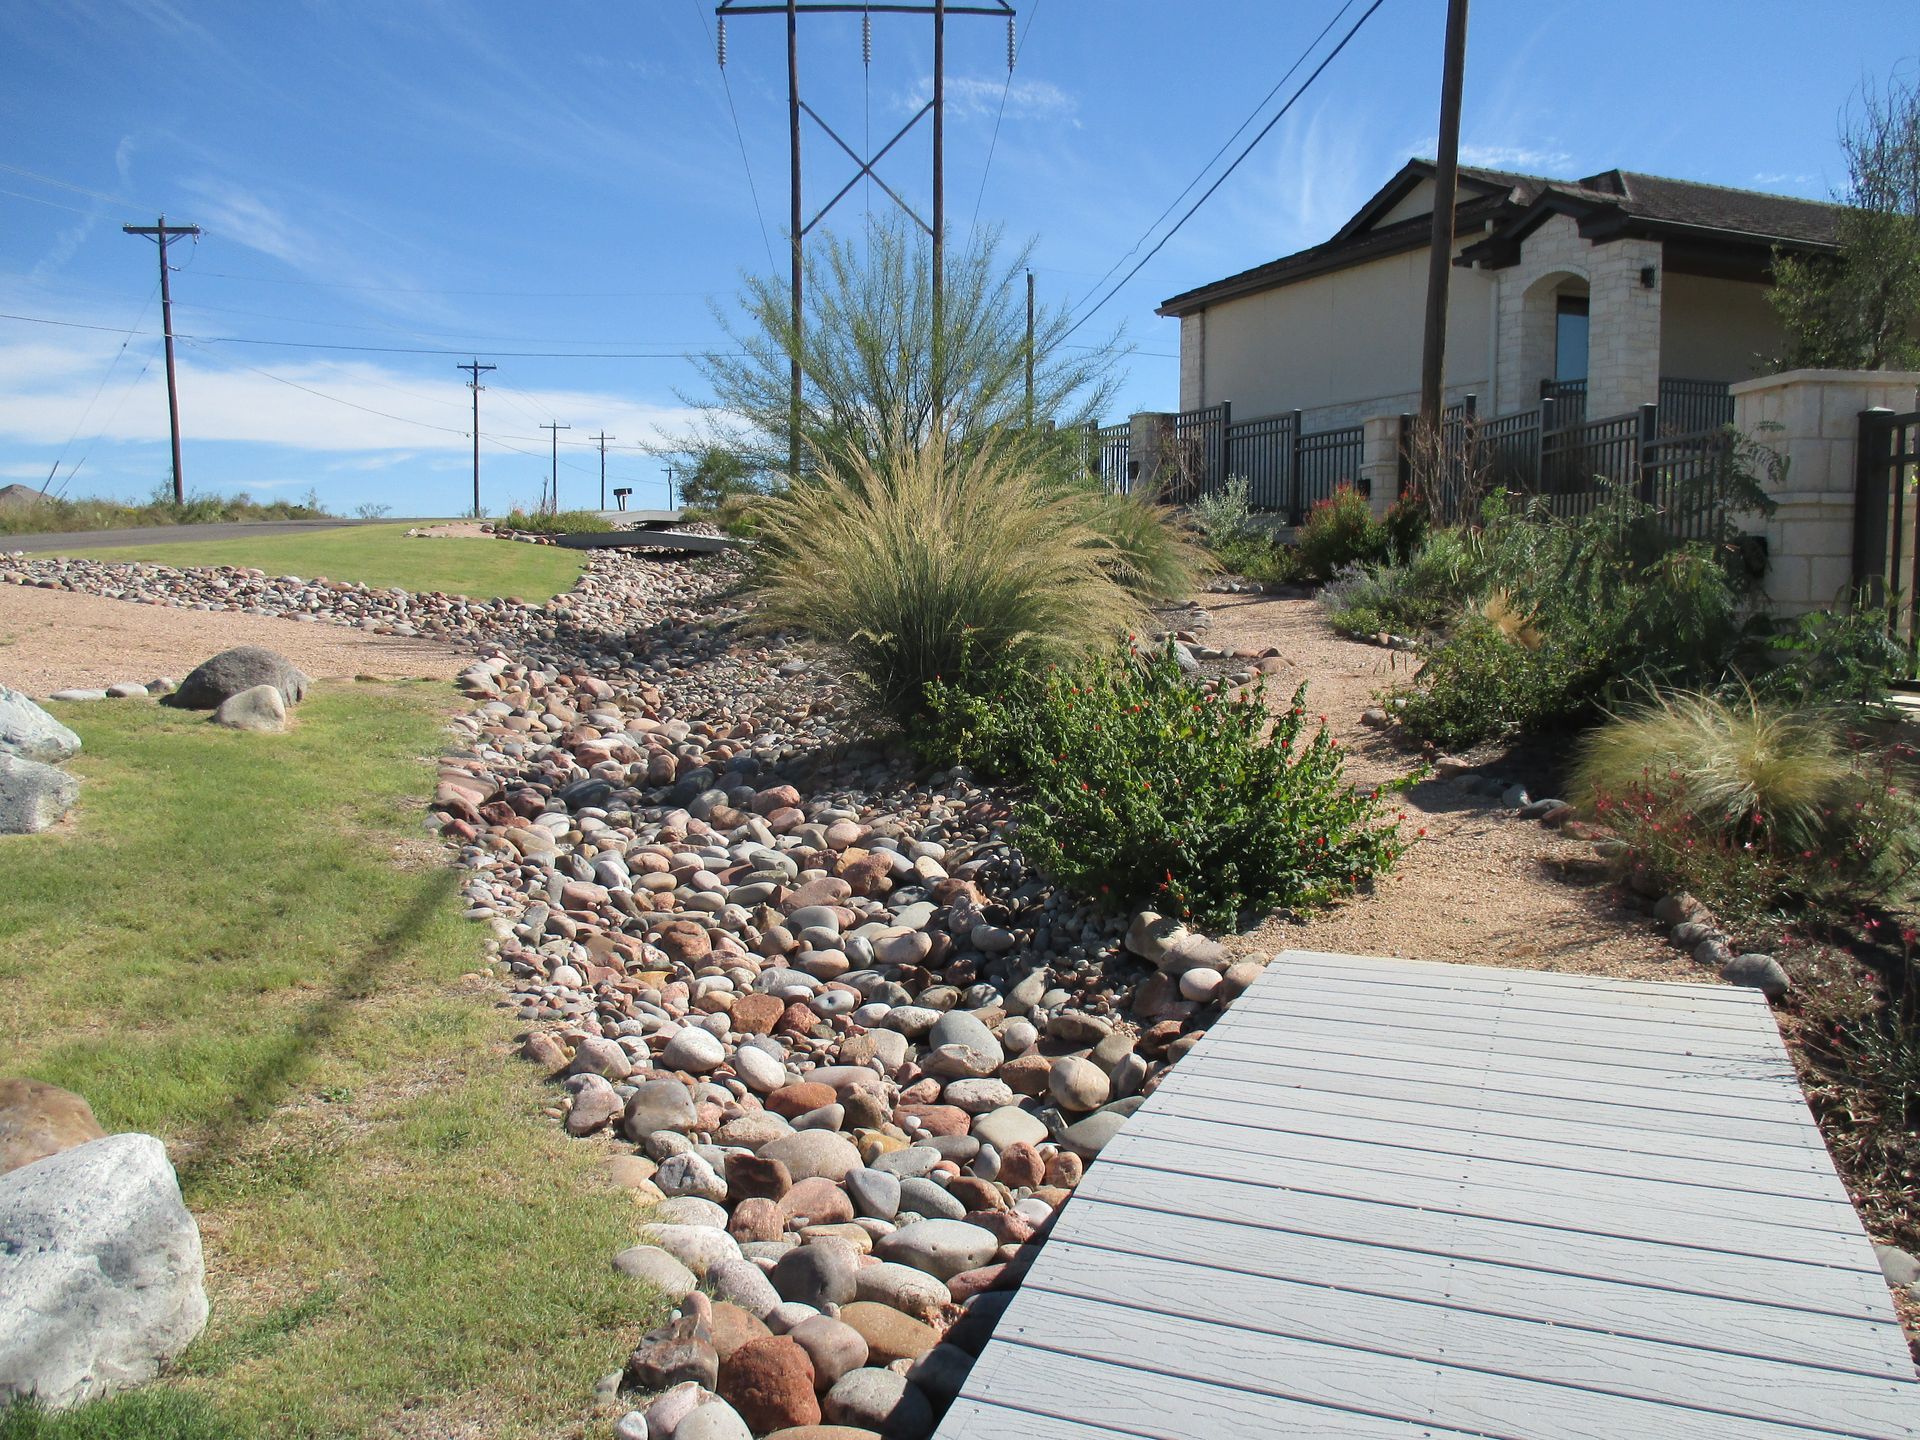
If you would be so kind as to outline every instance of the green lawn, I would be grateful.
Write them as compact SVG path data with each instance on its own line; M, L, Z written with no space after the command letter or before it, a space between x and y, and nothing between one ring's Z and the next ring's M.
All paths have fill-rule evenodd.
M0 1440L92 1437L575 1436L591 1411L591 1385L662 1312L654 1299L610 1270L609 1256L635 1239L636 1207L599 1174L600 1147L570 1140L538 1111L554 1097L511 1052L512 1022L491 1004L492 987L459 978L482 967L481 929L461 919L456 876L421 823L448 692L424 684L332 686L309 699L286 736L235 733L145 702L53 707L86 741L72 768L86 780L77 824L56 834L0 840L0 1046L7 1068L84 1093L108 1130L144 1129L166 1140L206 1243L212 1322L176 1373L137 1397L45 1421L22 1414L0 1422Z
M407 538L404 524L382 524L204 541L170 541L78 551L79 558L142 561L179 566L252 565L275 575L319 576L417 592L434 591L480 598L512 596L537 604L571 588L582 571L582 553L553 547L475 538Z

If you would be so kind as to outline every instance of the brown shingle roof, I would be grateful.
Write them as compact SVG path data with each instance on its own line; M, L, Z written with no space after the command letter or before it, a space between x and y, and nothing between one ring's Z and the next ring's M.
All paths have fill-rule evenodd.
M1459 172L1463 186L1482 192L1456 205L1456 232L1466 233L1494 220L1494 232L1471 248L1484 255L1511 248L1550 211L1571 210L1581 215L1583 228L1599 225L1625 233L1661 234L1681 229L1742 246L1784 244L1798 248L1827 248L1834 245L1841 206L1787 196L1617 170L1567 180L1462 165ZM1274 288L1365 261L1426 246L1431 223L1425 216L1381 226L1371 222L1432 171L1431 162L1409 162L1329 241L1170 297L1158 309L1163 316L1190 313L1211 303Z

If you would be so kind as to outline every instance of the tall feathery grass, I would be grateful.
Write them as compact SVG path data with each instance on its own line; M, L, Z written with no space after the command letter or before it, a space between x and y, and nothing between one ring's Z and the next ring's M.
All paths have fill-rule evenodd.
M1850 749L1840 712L1783 707L1744 691L1732 697L1686 692L1661 694L1594 727L1579 743L1574 774L1575 796L1627 840L1631 861L1683 884L1728 915L1753 917L1781 904L1906 907L1913 901L1920 856L1920 813L1891 756Z
M1051 662L1072 663L1109 646L1141 617L1141 600L1122 580L1136 562L1096 519L1084 492L1064 490L1012 449L990 442L959 447L938 438L923 444L895 442L874 455L824 458L817 472L763 501L754 587L767 623L807 633L842 652L856 687L871 709L904 721L925 710L927 683L943 678L951 683L976 668L1035 670Z

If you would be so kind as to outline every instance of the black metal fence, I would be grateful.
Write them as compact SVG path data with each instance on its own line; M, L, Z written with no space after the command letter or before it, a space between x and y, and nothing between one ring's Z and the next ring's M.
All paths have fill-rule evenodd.
M1856 458L1856 484L1852 579L1866 603L1886 606L1889 631L1905 645L1907 684L1920 683L1920 410L1901 414L1871 409L1860 414Z
M1291 412L1227 425L1226 429L1228 452L1225 474L1247 479L1250 507L1263 511L1290 511L1294 508L1291 487L1296 437L1299 433L1299 412Z
M1170 503L1187 503L1216 489L1226 474L1226 448L1230 406L1223 404L1175 413L1171 422L1170 452L1163 456L1162 495Z
M1732 425L1734 417L1734 402L1727 383L1662 376L1658 383L1657 399L1661 424L1677 433L1687 433Z
M1133 475L1130 455L1131 421L1121 421L1110 426L1088 426L1086 452L1089 472L1099 478L1104 489L1112 493L1129 493Z
M1559 422L1564 425L1579 424L1586 416L1589 383L1585 380L1549 380L1540 381L1539 399L1554 401Z

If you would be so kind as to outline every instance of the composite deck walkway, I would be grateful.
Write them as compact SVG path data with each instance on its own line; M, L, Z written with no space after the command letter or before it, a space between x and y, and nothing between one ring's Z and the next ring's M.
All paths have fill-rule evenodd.
M1277 1437L1508 1437L1512 1440L1790 1440L1920 1436L1920 1387L1872 1249L1830 1163L1765 1002L1753 991L1288 951L1214 1027L1093 1164L939 1430L937 1440L1273 1440Z

